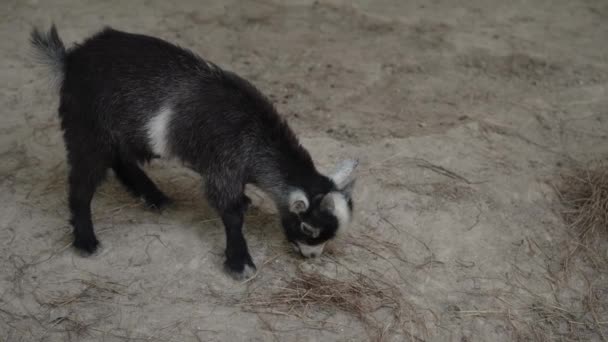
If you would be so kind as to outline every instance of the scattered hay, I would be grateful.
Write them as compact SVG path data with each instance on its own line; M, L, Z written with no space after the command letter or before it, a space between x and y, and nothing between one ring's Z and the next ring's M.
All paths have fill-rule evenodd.
M34 292L34 296L37 300L39 304L54 307L59 307L79 303L93 303L108 302L114 299L115 296L124 296L125 294L122 287L125 286L112 282L95 282L90 280L78 279L77 281L81 283L84 287L76 293L64 295L54 296L50 294L45 294L39 295ZM43 296L46 299L42 299Z
M408 335L413 339L419 339L410 331L406 332L405 324L412 324L420 327L421 322L415 319L416 315L411 306L404 306L402 302L402 296L398 288L379 277L371 277L358 273L351 272L352 278L345 280L341 280L328 277L318 273L299 272L296 277L273 293L250 294L241 304L244 308L255 312L291 315L305 318L313 312L325 311L331 313L337 311L359 320L364 326L370 338L377 341L383 341L393 333L403 333ZM389 316L381 321L375 315L382 315L381 310L387 310L382 313ZM405 321L405 316L409 316L409 320Z
M561 176L561 181L556 187L564 207L562 211L562 215L567 223L578 231L582 240L596 233L602 232L608 232L608 165L600 165L602 164L584 168L576 168L571 172Z
M589 266L597 272L606 272L608 268L608 260L604 253L608 235L608 163L595 163L585 167L577 167L568 172L561 175L560 181L554 185L562 203L561 213L564 220L576 235L568 242L566 248L568 252L562 263L564 271L568 275L573 258L578 255L586 260L585 265Z
M472 317L488 319L501 319L511 328L513 340L562 341L585 341L594 340L608 342L608 302L606 294L608 287L608 259L605 253L605 246L608 241L604 238L608 232L608 164L597 163L586 167L577 167L562 175L554 185L562 205L560 214L573 233L564 241L559 243L560 249L550 255L539 253L539 264L545 268L535 272L525 271L514 265L513 269L505 280L505 288L486 295L495 297L497 301L487 309L460 311L456 313L460 318ZM543 281L547 287L542 291L529 285ZM560 268L552 267L554 261ZM537 243L536 248L541 249Z
M543 292L537 293L526 287L515 270L513 278L506 281L507 287L485 294L489 297L493 297L497 300L493 305L485 309L463 310L458 309L453 311L454 316L463 319L502 320L509 329L513 341L589 341L594 340L607 342L606 319L606 300L603 294L605 287L599 281L595 286L590 282L582 288L575 282L569 284L564 282L556 283L551 286L551 293Z

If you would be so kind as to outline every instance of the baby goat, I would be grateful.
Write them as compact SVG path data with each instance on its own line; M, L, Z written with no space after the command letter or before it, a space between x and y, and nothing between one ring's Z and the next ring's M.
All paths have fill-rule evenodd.
M304 257L315 257L321 253L325 243L348 225L352 212L352 173L357 161L345 161L333 176L328 177L318 172L308 152L301 146L293 132L268 100L251 83L186 50L154 37L127 33L107 28L67 51L54 26L45 34L35 28L31 34L31 42L44 62L50 66L60 81L60 100L59 111L69 166L69 205L74 236L74 246L84 252L93 253L99 245L92 224L90 204L95 191L109 168L131 193L144 199L148 206L160 209L171 202L143 172L139 165L159 156L176 158L203 176L207 199L220 215L226 231L225 267L235 278L247 278L256 271L242 231L244 215L250 201L244 194L245 184L254 184L268 194L276 204L287 239Z

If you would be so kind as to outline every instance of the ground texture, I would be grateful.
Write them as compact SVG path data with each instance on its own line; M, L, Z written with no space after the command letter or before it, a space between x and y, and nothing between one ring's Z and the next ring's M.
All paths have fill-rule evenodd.
M557 175L575 165L608 156L608 3L600 0L476 1L179 1L4 1L0 9L0 250L0 340L7 341L332 341L406 341L606 340L608 333L608 247L590 251L576 243L560 214L560 203L553 185ZM222 226L201 196L198 177L177 164L153 162L146 170L177 203L161 214L150 211L124 191L112 175L94 198L94 221L103 249L91 258L79 257L69 246L71 240L66 203L66 163L56 111L57 99L46 70L29 61L28 34L33 25L46 26L55 21L64 40L71 45L104 26L158 36L192 49L207 58L250 79L274 100L325 172L345 156L361 159L356 196L356 219L349 234L334 242L322 258L305 261L288 250L275 216L259 209L250 210L246 234L259 272L250 282L237 283L222 272L224 237ZM314 274L349 282L365 276L371 291L391 291L391 300L373 294L366 298L366 313L356 313L352 306L302 300L305 305L275 303L292 279Z

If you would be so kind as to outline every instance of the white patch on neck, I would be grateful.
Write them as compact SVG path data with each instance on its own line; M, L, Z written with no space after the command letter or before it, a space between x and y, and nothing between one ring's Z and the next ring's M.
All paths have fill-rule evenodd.
M351 218L351 210L349 209L347 201L343 194L336 192L330 192L325 196L331 196L334 204L334 209L333 213L338 221L338 228L337 233L341 233L345 231L348 226L349 226Z
M163 158L169 154L168 143L168 136L169 124L173 111L167 107L162 107L152 118L146 125L150 146L153 152Z
M326 243L324 243L317 245L309 245L298 242L296 242L297 247L302 255L307 258L316 257L320 256L322 254L325 244Z

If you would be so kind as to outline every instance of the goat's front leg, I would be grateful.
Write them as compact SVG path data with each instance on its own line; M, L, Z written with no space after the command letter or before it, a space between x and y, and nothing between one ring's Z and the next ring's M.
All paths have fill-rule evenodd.
M225 266L227 271L235 278L239 280L249 278L255 274L256 268L249 253L246 241L243 234L244 215L249 203L249 199L243 195L242 200L236 203L220 213L225 228L226 236L226 248L225 253L226 257Z

